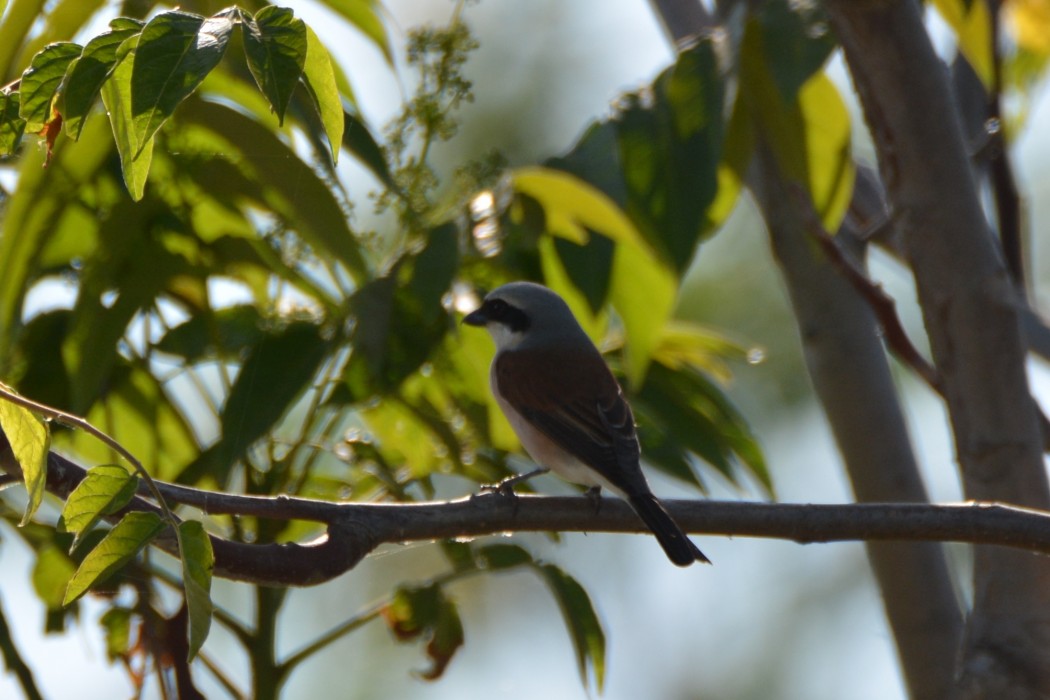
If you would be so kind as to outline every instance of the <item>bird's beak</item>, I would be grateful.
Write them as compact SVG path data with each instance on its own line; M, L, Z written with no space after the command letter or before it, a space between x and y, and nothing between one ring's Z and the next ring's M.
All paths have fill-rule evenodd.
M474 326L484 326L488 323L488 318L483 312L483 308L478 308L463 318L462 323Z

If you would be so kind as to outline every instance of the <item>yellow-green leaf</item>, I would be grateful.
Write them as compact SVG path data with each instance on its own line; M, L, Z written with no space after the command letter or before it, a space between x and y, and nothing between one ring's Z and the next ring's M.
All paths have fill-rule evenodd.
M50 433L47 423L30 410L6 400L0 397L0 425L10 444L15 459L21 467L29 498L21 524L27 524L41 503L46 484L47 458L50 442Z
M677 293L677 281L672 270L645 247L624 242L618 244L615 252L609 294L612 305L622 321L626 338L624 371L634 387L642 386L653 353L660 343L662 330L673 310Z
M135 35L126 40L117 51L118 64L101 90L102 99L110 119L114 137L120 158L123 177L127 188L132 198L137 201L142 198L152 158L154 140L151 136L146 142L140 142L136 132L133 119L131 85L133 66L132 56L141 36Z
M136 511L126 514L84 559L67 586L62 605L68 605L82 596L94 585L105 580L131 560L150 540L164 529L165 523L157 513Z
M845 214L852 196L855 174L851 150L851 126L849 114L839 91L825 73L814 75L800 90L798 97L806 132L805 146L809 175L809 189L813 203L827 230L833 232L837 230Z
M102 465L90 469L85 478L70 495L63 509L59 523L65 531L77 534L77 540L88 531L103 517L113 513L126 505L134 495L137 485L137 479L124 468L114 465Z
M305 63L303 67L303 80L317 109L330 145L333 162L337 162L345 125L345 120L337 81L331 58L326 48L311 28L306 25L307 50Z
M992 88L994 73L992 47L991 21L986 2L970 0L934 0L933 4L939 13L956 34L959 48L986 88Z
M50 610L56 610L61 608L66 587L76 568L71 558L59 547L49 543L37 552L37 558L32 571L32 581L34 589L38 596Z
M608 297L623 323L627 344L625 372L632 383L641 386L653 351L659 342L660 330L673 309L677 286L673 270L655 255L631 220L615 202L597 188L566 172L539 167L517 169L513 174L515 190L537 201L543 208L547 231L581 245L587 242L591 231L600 234L616 243ZM542 245L545 282L565 298L586 331L595 339L604 327L604 318L592 313L583 295L573 287L553 248Z
M588 230L598 232L615 241L632 243L638 246L645 246L641 235L627 216L607 195L579 178L561 171L536 166L517 169L512 174L514 189L531 197L540 203L546 215L547 226L550 232L578 244L585 244L589 237Z

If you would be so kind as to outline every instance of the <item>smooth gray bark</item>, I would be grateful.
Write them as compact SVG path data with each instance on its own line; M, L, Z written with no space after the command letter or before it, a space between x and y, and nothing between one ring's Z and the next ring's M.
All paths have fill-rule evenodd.
M861 502L927 502L928 498L916 462L872 308L815 245L771 158L760 148L749 181L764 214L774 252L791 299L810 376L842 456L856 499ZM945 700L955 693L955 664L963 622L942 547L937 544L899 544L868 542L867 551L898 650L903 675L912 699ZM841 232L837 242L855 240Z
M915 279L934 359L942 379L966 495L974 499L1000 501L1044 509L1050 505L1039 421L1027 384L1020 306L979 202L945 66L934 53L915 0L828 0L825 5L841 42L876 145L882 177ZM1050 696L1050 560L987 546L975 549L974 585L975 596L962 657L962 685L969 698L1037 698Z

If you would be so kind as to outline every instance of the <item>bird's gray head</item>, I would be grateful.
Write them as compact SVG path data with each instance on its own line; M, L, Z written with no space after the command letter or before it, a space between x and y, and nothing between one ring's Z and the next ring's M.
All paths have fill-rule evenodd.
M466 324L486 327L495 341L498 349L513 349L523 345L534 347L565 342L590 342L566 303L558 294L543 286L529 282L512 282L495 289L486 296L482 305L463 319Z

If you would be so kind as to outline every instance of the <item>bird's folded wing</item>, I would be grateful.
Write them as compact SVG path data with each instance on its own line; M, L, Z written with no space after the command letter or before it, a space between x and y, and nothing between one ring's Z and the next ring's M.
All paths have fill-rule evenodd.
M639 473L639 450L632 413L617 382L597 353L527 351L503 351L497 358L495 371L500 393L522 416L554 442L617 486L628 490L635 473Z

